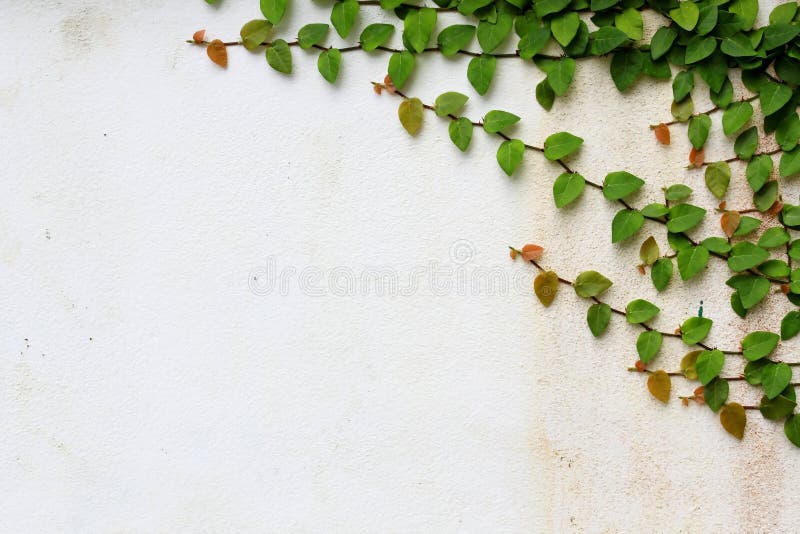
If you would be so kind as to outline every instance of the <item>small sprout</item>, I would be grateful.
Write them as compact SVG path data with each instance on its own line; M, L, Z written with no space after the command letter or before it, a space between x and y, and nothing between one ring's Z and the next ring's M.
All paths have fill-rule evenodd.
M195 44L200 44L204 42L206 30L202 29L197 31L193 34L193 40Z

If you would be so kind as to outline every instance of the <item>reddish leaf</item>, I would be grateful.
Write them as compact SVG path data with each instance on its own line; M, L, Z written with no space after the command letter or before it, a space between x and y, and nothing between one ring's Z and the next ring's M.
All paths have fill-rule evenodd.
M208 57L216 64L226 69L228 63L227 50L223 42L219 39L215 39L208 45L207 50Z
M532 244L527 244L521 248L522 256L526 261L537 260L541 257L544 249L540 246Z
M395 93L396 89L390 76L387 74L384 79L384 87L382 87L391 93Z
M637 360L635 363L635 367L639 372L643 372L647 369L646 368L643 362L640 361L642 360Z
M690 152L689 158L689 162L691 166L696 167L701 167L704 162L704 152L702 149L698 149L692 148Z
M518 253L516 249L512 248L510 248L510 257L512 260L516 260Z
M374 92L378 95L381 95L382 93L382 86L378 84L374 84L373 87Z
M738 228L740 223L741 217L739 213L735 211L726 211L722 216L720 221L722 229L726 236L731 238Z
M670 145L671 140L669 127L666 124L662 123L654 128L654 133L657 141L664 145Z
M194 33L193 35L193 39L196 44L200 44L204 41L205 37L205 30L203 29L204 30L199 30Z
M778 215L783 209L784 205L781 201L776 201L767 211L768 215L774 216Z
M694 390L694 400L699 404L703 404L705 403L704 396L704 386L700 386Z
M637 266L637 269L641 275L645 275L646 273L645 265L641 264Z

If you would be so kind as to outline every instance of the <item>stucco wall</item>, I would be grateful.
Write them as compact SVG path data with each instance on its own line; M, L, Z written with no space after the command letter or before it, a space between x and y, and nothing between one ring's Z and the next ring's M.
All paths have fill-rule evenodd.
M783 436L781 426L752 416L741 444L725 433L709 409L660 404L648 395L642 377L625 371L634 360L637 330L615 319L609 334L595 341L584 324L586 304L564 288L551 308L542 309L531 292L532 268L508 258L506 245L536 242L547 247L544 263L568 278L593 267L616 281L607 298L618 307L639 296L662 306L656 326L671 330L705 301L706 315L717 320L711 341L728 347L749 328L729 310L725 265L715 261L706 276L658 295L635 268L639 241L611 246L610 220L617 208L589 190L575 207L555 212L550 189L559 168L530 153L512 180L493 161L498 141L477 131L466 156L451 146L445 122L429 115L417 139L407 136L396 120L397 99L373 94L369 82L385 75L387 55L345 55L339 83L331 87L316 73L316 54L294 50L295 74L288 78L268 69L261 53L231 50L228 72L208 62L204 51L182 42L196 29L207 28L210 37L235 38L242 22L258 16L257 1L225 0L215 9L200 1L1 2L0 177L4 201L0 213L0 429L1 531L174 532L238 531L439 532L795 531L800 517L796 503L800 454ZM695 202L714 206L698 172L683 171L689 146L682 128L674 128L671 148L657 146L647 125L669 119L670 83L640 83L626 95L617 94L607 73L607 60L581 61L571 92L547 114L534 101L533 90L542 75L534 66L503 60L490 93L481 99L466 82L466 60L424 56L407 90L429 102L448 89L471 95L466 112L476 119L490 109L506 109L524 117L514 135L538 145L552 132L564 129L587 139L573 166L598 182L610 171L625 169L648 180L637 205L660 199L662 185L684 181L695 187ZM328 20L328 3L296 2L283 26L289 36L306 22ZM730 204L747 202L743 167L736 166ZM664 368L674 369L685 349L669 339L661 356ZM730 157L731 146L715 134L707 150L708 159ZM783 314L775 306L756 313L758 323L776 329ZM507 291L470 285L491 273L510 285ZM754 391L736 386L731 397L755 403ZM387 277L376 287L362 281L375 270ZM662 228L646 226L640 237L653 233L665 249ZM695 91L698 110L708 107L704 89ZM428 280L434 270L450 286L433 286ZM381 16L374 8L362 15L362 25ZM676 380L677 393L687 394L694 386ZM288 285L268 290L279 272ZM742 364L732 360L725 372L738 373Z

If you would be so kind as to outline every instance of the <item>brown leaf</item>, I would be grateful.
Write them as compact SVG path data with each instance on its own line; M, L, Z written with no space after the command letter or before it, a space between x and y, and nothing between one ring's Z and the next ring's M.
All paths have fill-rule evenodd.
M743 406L737 403L728 403L720 411L720 422L726 431L741 441L743 437L746 424L746 414Z
M390 76L387 74L384 79L384 89L391 93L395 93L396 89Z
M510 248L510 254L509 252L510 258L515 261L518 255L517 250L513 248Z
M553 301L558 290L559 282L557 274L552 271L547 271L539 274L534 281L534 290L537 296L544 306L549 306Z
M373 87L374 92L378 95L381 95L382 93L382 86L378 84L374 84Z
M703 404L705 403L704 396L704 386L699 386L699 387L695 389L693 393L695 402L698 404Z
M701 167L704 162L704 152L702 149L698 149L692 148L690 152L689 158L689 162L691 166L696 167Z
M665 123L661 123L654 128L655 137L658 142L664 145L670 145L671 140L669 127Z
M726 211L722 216L720 221L722 229L726 236L730 238L735 233L739 226L741 219L739 212L733 211Z
M222 41L218 39L215 39L208 45L207 50L208 57L216 64L224 68L227 68L228 60L226 47Z
M651 394L658 400L665 404L669 401L671 389L671 380L669 375L663 370L657 370L650 374L647 381L647 386Z
M637 360L634 365L635 365L636 370L640 372L644 372L646 369L645 365L641 360Z
M526 244L521 250L523 259L527 261L536 260L540 259L543 253L543 247L537 245L531 244Z
M724 211L727 209L727 201L724 201L724 200L718 204L718 209Z
M641 264L637 266L637 269L641 276L642 275L646 275L646 271L645 266Z
M196 44L200 44L204 41L205 37L205 31L204 29L196 31L193 35L193 39Z
M782 284L780 287L781 292L784 294L788 294L790 291L790 285L788 284Z
M681 398L682 405L685 407L688 407L689 405L689 399L684 397L685 398Z

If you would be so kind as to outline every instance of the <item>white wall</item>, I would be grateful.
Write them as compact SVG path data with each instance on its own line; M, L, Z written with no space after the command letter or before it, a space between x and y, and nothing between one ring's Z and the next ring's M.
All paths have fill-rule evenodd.
M594 267L616 280L607 300L618 307L639 296L663 307L656 325L669 330L696 312L700 298L716 324L712 342L729 347L750 328L728 310L725 266L717 261L703 278L658 295L635 268L639 242L652 232L666 248L662 227L649 226L630 244L610 245L610 220L617 208L589 189L577 206L556 213L549 191L560 169L530 152L513 180L506 177L493 160L498 141L477 131L466 156L450 145L445 122L430 115L417 139L406 136L396 119L397 98L375 95L368 82L384 78L387 55L347 54L337 84L331 88L316 72L316 53L294 50L295 74L289 78L268 69L262 55L233 48L227 72L208 62L203 50L183 43L198 28L208 28L209 37L236 38L241 23L259 15L256 1L223 0L216 9L197 0L1 2L0 177L4 201L0 213L0 429L0 504L3 531L173 532L272 531L304 532L795 531L799 454L776 425L753 413L741 444L725 433L710 410L671 403L665 408L647 394L643 378L625 371L634 360L637 329L615 320L608 335L595 341L584 324L586 304L564 288L552 308L542 309L531 292L532 268L509 260L506 245L535 242L548 247L544 263L568 278ZM534 66L503 60L492 91L482 99L466 83L466 60L424 56L407 91L429 102L446 89L471 95L466 112L476 119L490 109L506 109L524 117L514 135L538 145L553 131L568 130L587 139L573 166L597 182L609 171L625 169L649 181L636 205L659 199L661 185L685 181L696 188L695 201L713 207L700 173L683 171L689 146L682 128L673 128L673 147L657 147L647 125L669 119L670 84L641 83L624 96L613 89L606 60L581 61L573 88L548 114L536 105L532 91L542 75ZM426 281L406 295L338 294L325 280L384 265L403 281L433 261L475 280L478 269L497 269L506 280L520 280L524 291L434 291ZM268 262L321 276L319 297L292 282L286 294L262 291ZM306 22L327 20L328 4L297 1L283 25L288 38ZM668 340L660 360L666 369L675 369L685 349ZM731 204L747 201L743 167L736 167ZM782 316L775 306L757 313L759 324L776 329ZM709 159L728 157L732 147L717 136L707 150ZM731 397L757 403L753 390L736 387ZM677 393L688 394L695 386L676 380ZM697 90L698 109L708 106L703 90ZM732 359L725 372L740 372L741 363ZM381 18L373 7L361 21Z

